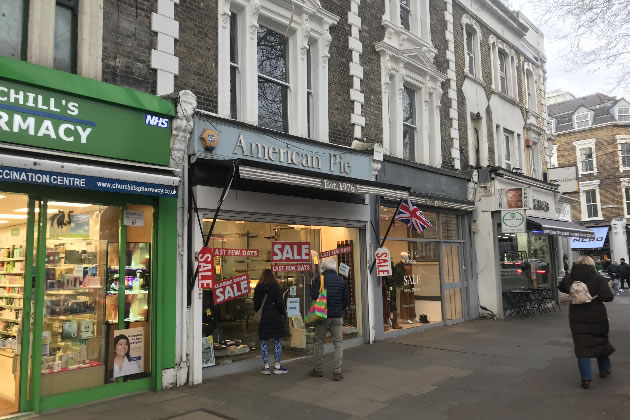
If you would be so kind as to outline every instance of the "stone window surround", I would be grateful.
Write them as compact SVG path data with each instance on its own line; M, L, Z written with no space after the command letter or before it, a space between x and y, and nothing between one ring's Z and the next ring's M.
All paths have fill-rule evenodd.
M498 55L500 50L504 51L507 59L506 67L507 73L507 96L508 96L518 101L517 62L518 64L518 59L514 50L508 45L494 35L491 35L488 40L490 46L491 52L492 84L493 89L497 92L501 92L499 77L499 59Z
M307 51L311 50L312 65L313 115L313 138L323 142L329 142L328 95L328 70L329 48L332 38L329 32L330 26L337 23L339 18L321 7L318 0L295 0L295 8L293 18L290 2L284 6L273 2L258 0L220 0L218 18L218 86L230 86L230 17L232 13L237 13L237 37L239 44L240 81L241 103L238 119L252 125L258 125L258 98L257 31L259 26L263 25L288 37L288 72L289 76L288 109L288 134L304 137L308 137L307 99ZM226 118L230 118L230 89L219 89L218 102L218 114Z
M600 182L601 181L597 180L592 181L579 182L580 199L581 207L581 221L598 220L603 220L603 217L601 209L601 205L600 188L599 189ZM585 190L596 190L596 195L597 203L598 217L590 218L587 216L588 214L586 206Z
M630 188L630 178L622 178L620 179L621 183L622 203L623 203L624 213L625 218L630 218L630 213L628 213L627 208L627 203L626 205L627 199L626 200L625 190L626 188Z
M576 161L578 169L578 176L590 174L595 175L598 173L597 166L596 140L593 138L572 142L576 149ZM582 167L580 158L580 154L581 150L589 147L592 148L593 158L593 171L582 172Z
M461 21L462 25L465 53L465 71L466 75L470 76L482 82L482 72L480 46L481 28L477 21L473 19L470 15L464 14ZM474 31L473 48L474 48L473 55L475 59L475 74L473 75L469 73L468 54L466 28L468 26L472 27Z
M400 0L383 0L385 3L385 12L382 19L383 25L387 28L397 29L409 35L415 36L431 44L430 21L429 0L410 0L412 21L410 23L410 32L404 29L400 20Z
M523 133L520 131L511 129L495 123L494 141L495 159L495 165L505 168L505 133L511 134L510 142L511 148L510 147L511 160L510 162L512 169L519 168L525 172L523 165L525 161L523 142Z
M80 1L78 9L77 52L77 75L97 80L102 80L103 21L103 0L91 0L89 1ZM28 62L52 68L54 59L54 34L56 1L30 1L28 5L28 21L27 48L26 56Z
M617 149L619 161L619 168L620 172L629 171L630 171L630 166L628 167L624 167L623 164L621 149L621 144L625 144L630 143L630 135L616 135L615 137L617 145Z
M403 159L403 150L402 133L403 127L402 94L405 86L416 90L416 114L417 134L415 148L415 162L437 167L442 165L441 135L440 131L441 79L429 73L422 76L419 69L414 70L414 63L405 56L381 43L377 43L377 51L381 52L383 107L383 147L386 154Z

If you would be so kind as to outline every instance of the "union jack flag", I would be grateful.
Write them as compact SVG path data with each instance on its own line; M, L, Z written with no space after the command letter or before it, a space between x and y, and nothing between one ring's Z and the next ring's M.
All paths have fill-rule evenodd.
M402 202L397 213L394 218L395 220L400 221L419 232L423 232L427 228L432 226L430 222L414 204L413 204L410 199Z

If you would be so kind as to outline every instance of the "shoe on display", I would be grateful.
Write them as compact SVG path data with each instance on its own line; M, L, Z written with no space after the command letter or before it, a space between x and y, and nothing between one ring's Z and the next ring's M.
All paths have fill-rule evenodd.
M428 320L428 316L426 314L422 314L424 315L421 315L421 321L423 324L427 324L431 322Z
M274 369L273 373L277 375L281 374L285 374L288 373L288 369L282 366L278 366L280 367L274 367Z
M269 368L266 368L262 369L260 373L264 375L271 375L271 370L270 372Z
M414 322L414 321L410 319L408 320L407 321L408 324L413 324Z

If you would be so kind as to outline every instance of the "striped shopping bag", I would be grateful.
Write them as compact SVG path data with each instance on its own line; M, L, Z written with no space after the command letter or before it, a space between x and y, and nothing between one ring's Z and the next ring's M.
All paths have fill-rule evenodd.
M324 288L324 282L323 277L321 282L320 287L319 295L316 301L314 301L308 313L305 317L305 324L309 326L313 326L322 320L325 320L327 317L327 292Z

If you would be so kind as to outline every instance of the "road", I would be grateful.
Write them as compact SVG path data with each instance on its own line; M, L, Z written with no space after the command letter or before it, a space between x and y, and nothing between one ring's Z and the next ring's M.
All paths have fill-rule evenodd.
M263 376L257 371L224 377L201 385L170 390L158 393L148 392L40 416L44 419L161 419L196 420L239 419L392 419L483 420L502 419L626 419L630 418L630 369L630 292L607 305L611 324L611 340L618 351L612 356L613 374L608 378L600 380L593 362L595 376L590 391L579 388L580 381L568 326L568 307L564 305L561 312L548 313L521 320L513 319L502 321L478 320L363 346L345 351L344 381L332 382L329 370L325 378L311 378L306 374L310 366L307 359L288 363L289 374L277 376Z

